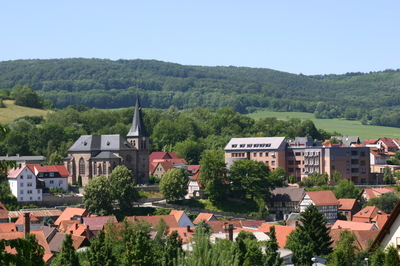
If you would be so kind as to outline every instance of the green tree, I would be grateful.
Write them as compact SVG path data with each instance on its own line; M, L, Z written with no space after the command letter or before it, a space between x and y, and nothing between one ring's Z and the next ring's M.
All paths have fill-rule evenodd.
M283 261L280 257L280 252L278 252L279 247L278 244L276 236L275 227L276 226L272 226L270 229L269 239L266 243L265 250L264 265L273 266L281 266L283 262Z
M154 251L153 246L148 234L142 230L138 230L134 232L134 233L126 243L125 253L122 256L122 265L126 266L137 265L149 266L153 265L154 261Z
M340 172L339 172L335 170L333 174L332 179L337 183L340 181L341 177L341 176Z
M285 248L292 250L292 262L296 265L311 265L311 259L314 254L314 246L311 238L308 232L297 227L296 230L292 231L288 237Z
M309 205L302 213L295 231L288 237L287 248L291 249L294 253L297 252L296 249L299 249L299 254L303 254L299 257L306 257L309 255L308 251L308 247L301 248L298 243L302 243L301 245L309 243L311 246L311 255L325 256L331 253L332 249L331 245L333 241L332 242L331 238L329 234L329 230L326 226L327 220L323 213L319 212L315 205ZM305 238L308 242L298 239L301 237Z
M108 215L112 213L113 209L112 205L113 201L112 187L109 180L106 176L99 176L89 181L84 190L85 192L83 199L83 202L88 210L92 213L99 215Z
M363 205L363 208L367 206L375 206L377 207L388 214L391 213L394 208L398 202L399 201L399 197L394 193L392 192L388 192L390 193L386 193L381 196L377 198L371 198L367 203Z
M35 108L42 108L43 106L43 101L41 97L34 91L30 85L23 85L25 86L19 85L17 85L12 88L11 93L11 98L12 96L15 100L15 104L17 105Z
M392 184L394 183L394 179L393 177L391 168L388 166L387 165L384 169L384 173L383 180L386 184Z
M378 248L374 250L370 258L370 265L373 266L380 266L384 265L385 261L385 253L382 249Z
M167 238L164 253L164 258L165 264L166 266L170 266L174 265L174 262L183 251L182 246L182 238L181 238L176 230L175 230L171 232L171 233Z
M111 183L112 194L112 198L118 201L120 209L122 213L127 213L131 211L133 207L132 203L138 199L139 199L139 194L135 187L135 180L132 173L126 166L120 165L115 168L110 175L109 180L110 185Z
M337 247L331 255L332 265L339 266L353 266L356 260L356 253L358 250L357 246L354 243L356 240L354 233L348 230L345 230L340 233L340 238L337 242Z
M70 234L66 234L62 244L62 246L61 250L54 259L51 264L53 266L75 266L79 265L79 260L74 248L72 245L72 235Z
M8 240L2 239L0 241L0 261L1 265L17 265L38 266L42 266L46 265L43 259L44 253L44 248L39 244L34 234L28 234L26 239L22 238ZM13 254L6 252L6 247L11 248L16 250L15 254Z
M257 197L261 197L264 199L268 199L270 195L270 191L275 188L275 187L278 182L279 176L274 180L268 176L270 175L269 167L262 162L251 160L239 160L234 162L229 171L229 176L228 178L231 183L231 187L233 191L238 193L240 197L244 199L247 193L250 194L251 198Z
M88 257L89 265L92 266L110 266L115 265L116 261L116 258L112 251L112 247L111 243L107 238L106 233L102 230L100 230L95 241L93 241L88 252Z
M188 179L183 175L181 170L177 168L173 168L169 170L168 170L161 179L159 186L160 190L160 193L166 198L170 200L178 200L184 197L187 193L188 183Z
M202 158L200 162L201 167L200 170L200 181L205 187L205 192L210 200L213 202L224 199L226 196L226 183L225 183L227 171L226 166L224 159L224 152L221 150L205 150L202 155Z
M354 199L358 198L359 194L360 194L360 190L356 187L352 181L345 179L339 181L334 191L332 192L335 194L336 198Z
M386 249L386 253L384 266L396 266L400 265L400 260L398 255L398 251L396 247L393 245L389 245Z

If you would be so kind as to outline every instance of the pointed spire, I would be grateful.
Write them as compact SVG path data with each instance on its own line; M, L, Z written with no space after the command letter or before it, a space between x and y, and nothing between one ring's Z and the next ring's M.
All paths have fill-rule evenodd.
M137 93L136 99L135 110L134 112L132 125L127 136L128 137L148 136L150 136L149 135L144 125L142 117L140 103L139 99L139 95Z

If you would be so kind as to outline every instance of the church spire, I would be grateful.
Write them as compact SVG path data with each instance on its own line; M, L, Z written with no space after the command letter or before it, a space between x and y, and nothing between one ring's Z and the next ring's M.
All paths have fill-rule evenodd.
M135 110L134 112L132 125L127 135L127 137L136 137L143 136L148 137L149 135L144 125L142 117L140 103L139 99L139 95L137 93L136 99Z

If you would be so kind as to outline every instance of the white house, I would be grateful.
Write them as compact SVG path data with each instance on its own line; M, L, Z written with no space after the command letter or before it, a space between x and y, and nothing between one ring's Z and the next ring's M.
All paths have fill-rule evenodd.
M307 191L303 197L300 201L300 212L303 212L308 206L312 204L316 206L320 212L324 213L325 217L328 219L329 223L334 223L337 219L339 202L331 190L327 190L323 191Z
M10 186L12 194L17 197L18 202L42 201L42 184L39 182L34 173L27 165L19 166L20 167L15 167L9 170L7 176Z
M44 186L47 188L52 188L68 190L68 179L69 173L64 165L46 165L32 164L28 164L29 169L33 172L34 172L35 176L44 182Z

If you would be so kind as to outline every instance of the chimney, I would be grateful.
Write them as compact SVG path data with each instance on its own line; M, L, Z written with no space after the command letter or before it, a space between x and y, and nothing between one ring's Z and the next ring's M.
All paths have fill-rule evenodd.
M73 233L72 229L70 232L71 236Z
M343 228L339 225L341 224L338 224L338 229L342 229Z
M233 241L233 224L229 224L228 233L228 237L229 235L228 239L231 241Z
M26 239L27 234L31 233L30 232L30 213L28 212L26 213L24 213L24 235Z

